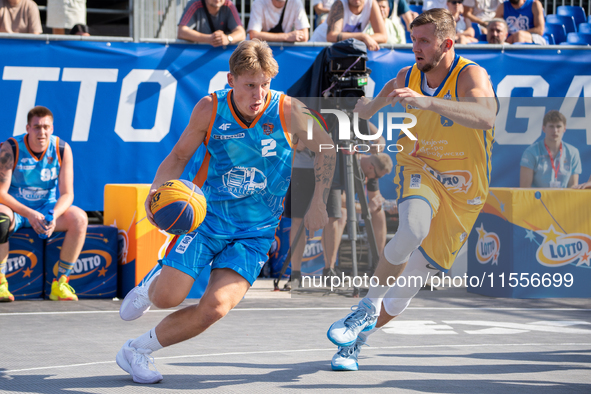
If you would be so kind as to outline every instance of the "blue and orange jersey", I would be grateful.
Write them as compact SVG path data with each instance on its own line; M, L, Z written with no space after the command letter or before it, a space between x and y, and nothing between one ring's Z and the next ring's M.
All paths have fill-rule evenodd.
M264 108L248 128L234 112L231 102L232 90L222 90L212 93L214 107L205 141L206 151L202 164L193 181L201 188L207 200L207 215L199 230L212 237L223 238L273 237L277 225L283 210L284 199L290 182L292 158L292 146L283 111L284 95L272 90L267 96Z
M415 115L417 119L417 125L409 130L417 137L416 141L411 140L401 131L398 142L403 146L403 151L397 154L397 164L401 166L418 166L423 168L444 185L450 194L460 200L465 200L480 197L484 200L487 194L490 181L492 148L494 136L494 129L484 130L473 129L460 125L445 117L432 111L418 109L407 104L405 110ZM477 65L457 54L446 78L432 96L448 100L457 100L458 95L457 88L458 77L464 68ZM415 65L406 73L405 86L426 96L431 95L423 90L423 84L426 77Z
M39 156L32 152L27 139L27 134L23 134L15 137L11 137L16 147L15 157L12 178L8 193L21 203L32 209L36 209L44 205L48 202L55 202L57 193L58 179L60 171L62 159L59 147L59 138L53 135L50 136L49 144L45 151L41 152Z

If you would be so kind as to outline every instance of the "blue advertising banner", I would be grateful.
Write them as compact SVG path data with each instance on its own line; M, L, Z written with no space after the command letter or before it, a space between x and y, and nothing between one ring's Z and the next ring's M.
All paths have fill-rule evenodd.
M226 87L226 75L229 70L228 61L233 48L222 49L198 45L107 42L0 40L0 108L0 140L26 132L26 114L34 105L45 105L55 113L54 132L73 147L75 167L75 204L86 210L103 210L103 185L110 183L150 183L160 163L170 151L187 124L193 107L200 98L212 91ZM568 130L563 140L579 148L583 165L582 181L587 181L591 172L591 102L575 99L591 95L591 51L563 49L531 50L525 48L518 50L505 50L458 49L459 54L475 61L487 69L498 96L506 97L574 97L570 100L556 99L543 101L511 100L499 114L493 160L492 186L518 186L519 160L524 149L540 137L542 114L551 109L560 109L568 119ZM274 46L273 50L281 71L272 84L273 89L286 91L308 68L322 48L315 47ZM414 63L414 57L411 49L393 50L384 49L369 54L369 66L372 70L367 96L373 95L403 67ZM384 195L390 199L393 192L390 175L382 181Z

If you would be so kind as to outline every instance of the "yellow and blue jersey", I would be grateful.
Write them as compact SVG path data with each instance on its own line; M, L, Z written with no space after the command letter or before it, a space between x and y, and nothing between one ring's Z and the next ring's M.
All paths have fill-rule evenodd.
M57 188L62 159L59 147L59 138L53 135L50 136L49 144L45 151L41 153L39 157L32 151L26 138L27 134L9 138L9 140L15 149L13 173L8 193L21 203L32 209L36 210L49 203L56 203Z
M403 146L403 151L397 154L397 163L399 167L409 166L422 168L435 180L441 183L453 198L462 203L480 197L483 203L486 198L490 181L492 148L495 129L479 130L460 125L445 117L432 111L419 109L407 104L405 110L415 115L418 123L410 131L417 137L416 141L411 140L401 131L398 142ZM457 81L462 70L477 63L456 55L448 75L431 97L457 101ZM415 65L406 73L405 86L426 96L431 96L422 89L425 75Z
M198 232L217 238L237 238L272 237L283 210L284 199L290 182L292 158L292 146L283 111L284 95L275 91L270 91L263 109L248 128L234 112L231 102L232 90L221 90L212 94L214 106L205 142L206 151L202 164L193 181L201 188L207 200L207 215Z

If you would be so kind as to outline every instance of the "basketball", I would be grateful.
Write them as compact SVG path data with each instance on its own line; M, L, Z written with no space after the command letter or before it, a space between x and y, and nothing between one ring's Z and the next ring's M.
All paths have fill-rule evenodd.
M197 228L203 221L206 215L207 206L205 197L199 187L187 180L172 180L165 183L157 189L151 200L150 207L153 214L154 221L159 228L171 234L180 235L191 232Z

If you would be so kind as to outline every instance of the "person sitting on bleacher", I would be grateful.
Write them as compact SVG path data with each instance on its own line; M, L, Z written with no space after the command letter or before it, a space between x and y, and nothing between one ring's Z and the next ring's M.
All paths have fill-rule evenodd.
M400 18L396 16L395 18L387 18L390 13L389 0L377 0L383 19L386 29L388 38L386 43L389 45L400 44L405 44L406 42L405 30L400 21ZM374 34L371 24L364 31L370 36Z
M561 140L566 130L566 117L558 111L552 109L544 116L542 130L546 137L535 142L526 149L522 156L520 166L520 187L553 188L569 188L578 185L578 178L582 171L579 149Z
M313 7L315 14L315 23L314 25L316 29L320 24L325 22L331 7L335 0L313 0Z
M303 4L300 0L255 0L252 5L249 24L248 25L248 33L251 39L257 38L264 41L285 42L308 42L310 25Z
M455 42L458 44L466 44L473 43L479 41L475 37L475 33L472 25L472 21L464 15L463 0L447 0L447 7L450 12L454 18L456 25L456 35Z
M47 107L37 106L30 110L27 117L26 133L9 139L0 146L0 301L13 301L15 297L9 292L7 281L3 272L9 253L8 238L21 227L31 227L43 238L47 238L57 231L64 231L65 235L57 267L57 278L53 279L49 298L54 301L79 300L68 283L70 274L77 260L85 240L88 218L84 211L72 205L74 197L73 176L73 157L71 147L53 134L53 115ZM46 217L53 209L53 220L47 222Z
M543 36L545 23L543 7L539 1L535 0L509 0L498 6L495 18L504 18L508 25L509 36L506 41L510 44L519 43L531 43L541 45L548 45Z
M246 34L237 10L234 4L229 0L191 0L187 4L178 26L177 38L189 41L210 44L215 47L224 46L242 41L245 39Z
M490 44L505 44L508 36L508 27L507 23L504 19L498 18L494 18L488 23L487 36L487 42Z
M340 0L334 2L328 17L327 22L321 25L315 30L311 40L313 42L337 42L351 38L359 40L365 43L368 50L376 51L380 49L379 44L386 43L388 38L382 15L376 0ZM364 32L370 22L375 32L371 35Z
M504 0L465 0L463 4L464 8L464 16L468 18L472 21L480 25L483 34L487 34L487 25L495 17L497 8Z

